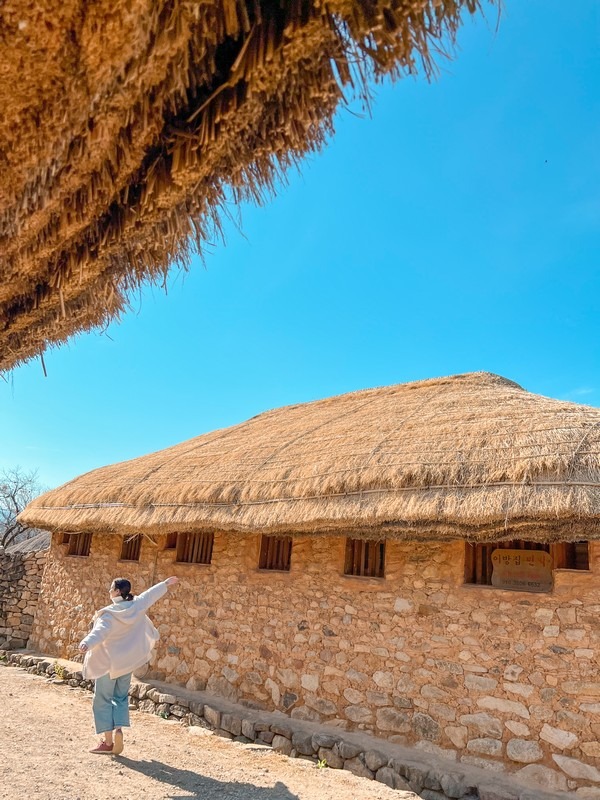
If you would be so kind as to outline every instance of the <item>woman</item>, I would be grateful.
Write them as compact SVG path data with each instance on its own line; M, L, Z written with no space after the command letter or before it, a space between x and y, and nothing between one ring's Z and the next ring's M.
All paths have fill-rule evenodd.
M79 649L85 656L83 667L83 678L95 680L93 710L96 732L103 735L102 740L90 753L119 755L123 749L123 737L122 728L129 726L128 692L133 671L148 662L153 648L159 637L158 632L144 612L167 592L168 587L178 583L178 578L170 577L136 597L131 594L131 583L125 578L114 579L109 590L112 604L95 613L93 629L79 644Z

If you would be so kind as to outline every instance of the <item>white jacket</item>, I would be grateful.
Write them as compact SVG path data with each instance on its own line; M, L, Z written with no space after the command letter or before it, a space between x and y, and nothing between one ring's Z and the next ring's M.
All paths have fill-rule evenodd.
M83 675L85 679L93 680L107 674L114 679L133 671L149 661L153 649L159 637L158 632L145 613L149 607L166 593L168 588L164 581L152 587L130 601L118 597L113 600L113 604L102 609L96 613L92 631L80 642L88 647L83 664Z

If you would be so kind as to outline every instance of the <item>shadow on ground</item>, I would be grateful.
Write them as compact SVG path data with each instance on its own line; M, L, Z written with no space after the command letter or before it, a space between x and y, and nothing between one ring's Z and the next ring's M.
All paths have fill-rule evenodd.
M171 800L184 800L184 798L196 798L200 800L299 800L298 796L290 791L284 784L279 781L273 786L269 787L259 786L247 783L220 781L189 770L180 769L154 759L140 761L121 756L115 759L121 766L141 773L153 779L162 784L168 784L186 793L170 795Z

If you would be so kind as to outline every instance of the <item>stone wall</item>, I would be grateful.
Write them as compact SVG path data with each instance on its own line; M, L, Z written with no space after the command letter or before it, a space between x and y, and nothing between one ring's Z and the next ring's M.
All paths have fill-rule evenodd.
M216 534L212 566L174 564L174 550L164 550L165 537L143 542L140 563L118 562L120 536L94 536L90 558L68 557L58 535L54 537L32 640L41 651L72 658L95 608L105 604L111 579L121 574L131 579L136 592L174 573L182 583L151 610L162 637L152 668L155 676L196 689L203 689L260 708L284 710L295 719L318 720L349 730L362 730L472 765L518 773L548 788L578 790L581 797L600 798L600 682L597 676L600 653L600 547L590 545L590 572L556 571L553 593L540 595L463 585L464 544L387 543L385 580L343 577L344 537L320 537L295 539L290 573L258 572L259 537Z
M40 585L46 557L46 551L9 554L0 549L0 647L11 649L25 647L31 633L40 590Z
M401 796L424 800L564 800L564 793L543 791L537 786L527 786L507 775L454 762L361 733L350 732L309 721L290 719L279 712L257 711L205 692L191 691L160 682L133 680L129 690L130 708L187 726L208 729L218 736L252 746L252 750L268 746L286 756L308 760L323 767L346 770L360 777L377 781L404 792ZM93 681L83 679L80 665L61 659L51 660L46 657L17 652L7 653L0 649L0 665L15 666L51 680L53 685L93 690Z

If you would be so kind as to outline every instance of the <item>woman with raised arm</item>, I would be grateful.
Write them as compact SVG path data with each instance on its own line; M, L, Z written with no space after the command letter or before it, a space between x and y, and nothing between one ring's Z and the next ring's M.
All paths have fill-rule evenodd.
M168 588L178 582L178 578L170 577L137 596L131 595L131 582L123 578L114 579L110 587L111 604L95 613L92 631L80 642L79 649L85 656L83 667L83 677L95 681L93 708L96 733L104 735L99 744L89 752L118 755L123 751L123 727L129 727L129 703L128 692L133 671L149 661L153 649L160 635L146 614L147 609L167 592Z

